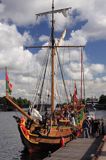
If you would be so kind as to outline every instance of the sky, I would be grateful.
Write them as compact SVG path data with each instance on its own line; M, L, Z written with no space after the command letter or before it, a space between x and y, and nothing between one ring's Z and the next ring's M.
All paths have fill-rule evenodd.
M0 4L0 92L1 96L5 96L5 71L4 69L7 65L10 80L13 85L13 90L12 95L15 97L22 97L30 99L33 97L34 89L36 85L38 76L43 65L42 61L45 56L44 53L45 51L41 49L24 49L23 45L24 46L37 45L47 45L50 36L51 20L50 15L37 18L34 14L45 12L51 10L52 0L44 0L46 1L38 0L17 0L2 0ZM67 30L66 35L63 40L62 44L69 45L85 45L83 52L84 78L85 76L85 97L98 97L103 94L106 95L106 44L106 5L105 0L60 0L54 0L55 5L55 9L59 9L63 8L72 7L67 13L67 18L61 13L55 13L55 36L57 40L66 27ZM78 95L80 98L80 49L76 48L68 50L61 51L60 58L63 63L64 60L64 73L67 87L70 92L73 93L74 82L75 80L77 85L78 91Z

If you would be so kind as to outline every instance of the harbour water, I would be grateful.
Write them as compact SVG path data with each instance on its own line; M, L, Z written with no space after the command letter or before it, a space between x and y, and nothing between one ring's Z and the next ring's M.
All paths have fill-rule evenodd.
M95 113L97 119L101 119L102 117L106 122L106 110L96 110Z
M31 155L25 151L23 144L21 142L20 136L18 131L16 122L13 117L14 114L15 116L17 112L0 112L0 159L3 160L39 160L44 159L41 157L45 156L43 154L35 155ZM97 118L101 118L106 119L106 111L95 111L96 117Z
M13 115L16 115L20 113L14 112L0 112L0 160L39 160L43 159L41 158L47 155L43 153L41 154L31 155L25 150L20 138L19 132L18 131L17 124L14 118L13 119Z

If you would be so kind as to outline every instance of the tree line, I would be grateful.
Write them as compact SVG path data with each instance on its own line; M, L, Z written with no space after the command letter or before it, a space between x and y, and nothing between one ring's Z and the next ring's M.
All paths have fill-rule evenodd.
M14 107L10 104L11 103L7 101L5 97L0 97L0 110L7 111L11 111L15 110ZM31 104L30 100L28 100L25 98L20 98L22 97L17 98L13 97L13 101L17 104L22 108L29 108L30 103Z
M106 95L101 95L98 99L96 98L87 98L86 101L86 105L88 102L92 102L91 103L95 108L103 110L106 110Z
M99 105L100 104L106 104L106 95L102 95L98 98L86 98L86 102L90 102L89 101L93 103L93 102L97 101Z
M86 98L86 100L82 100L86 102L86 103L90 101L93 105L94 101L97 101L99 103L95 106L100 109L102 108L106 109L106 95L102 95L98 98L100 99L94 98L95 99L90 98ZM7 101L5 97L0 97L0 110L7 111L11 111L15 110L11 104ZM17 103L20 107L25 108L29 108L30 104L31 104L30 100L29 100L25 98L20 98L22 97L17 98L13 97L13 101Z

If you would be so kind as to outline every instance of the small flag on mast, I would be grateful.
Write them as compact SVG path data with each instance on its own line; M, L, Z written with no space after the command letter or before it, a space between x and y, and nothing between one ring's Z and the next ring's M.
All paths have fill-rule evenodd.
M6 94L10 94L11 95L13 85L12 87L12 84L10 82L7 70L7 67L5 70L6 74L5 72L6 76L5 79L6 77Z

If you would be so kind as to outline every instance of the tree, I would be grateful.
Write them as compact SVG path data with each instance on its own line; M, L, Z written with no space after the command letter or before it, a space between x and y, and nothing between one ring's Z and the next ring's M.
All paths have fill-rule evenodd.
M6 110L10 111L15 109L14 108L10 103L10 102L7 101L5 97L0 97L0 110L3 110L8 111ZM26 107L24 108L29 108L29 105L32 103L28 100L26 99L22 99L20 96L17 100L15 97L12 97L13 101L21 107L23 108Z
M99 104L106 104L106 95L101 95L99 99Z

